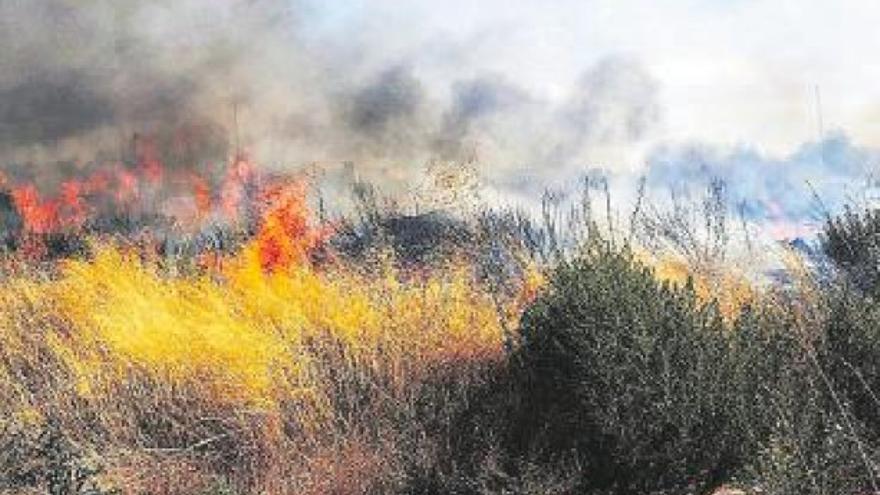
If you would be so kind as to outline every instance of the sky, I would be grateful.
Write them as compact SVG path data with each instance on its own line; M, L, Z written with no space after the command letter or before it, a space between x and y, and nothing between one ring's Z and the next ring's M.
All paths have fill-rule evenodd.
M626 0L481 1L410 2L363 0L324 3L316 12L321 20L318 36L333 36L364 29L364 37L393 35L383 50L406 58L407 52L434 51L422 60L426 71L445 71L444 62L455 66L459 73L490 71L507 75L525 87L552 97L563 97L566 86L586 68L607 57L633 57L656 82L663 118L653 138L665 141L699 141L726 146L747 144L774 154L786 153L818 135L815 89L818 85L825 128L845 130L857 143L880 145L880 63L871 62L880 46L880 33L875 24L880 15L880 3L862 0L823 1L811 0L687 0L643 1ZM444 50L457 55L444 59Z
M196 154L208 161L234 138L265 166L293 169L314 162L341 169L344 162L355 162L358 173L396 191L417 183L428 161L475 161L494 197L533 202L544 188L571 185L587 170L629 183L642 176L658 191L719 176L728 180L732 201L756 203L747 210L766 220L799 222L814 216L815 208L803 199L818 195L835 208L851 198L874 172L880 147L880 63L873 62L880 47L880 2L861 0L639 0L444 0L150 0L134 3L105 0L2 0L0 8L0 130L0 158L26 171L38 164L117 153L128 135L184 128L194 135Z

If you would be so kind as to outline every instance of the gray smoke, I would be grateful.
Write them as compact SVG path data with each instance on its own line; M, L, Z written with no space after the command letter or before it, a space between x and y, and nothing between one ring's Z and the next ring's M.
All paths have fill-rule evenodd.
M571 102L565 111L565 117L575 132L579 141L598 141L603 142L624 141L634 141L644 137L659 118L659 108L657 104L657 85L641 68L638 64L626 59L605 59L590 70L586 72L575 89Z
M583 70L581 79L570 82L567 97L553 99L520 86L515 77L483 69L473 56L484 33L472 36L474 46L444 42L439 33L428 42L412 41L376 23L352 23L350 30L320 30L316 12L321 4L310 0L151 0L140 2L53 0L6 0L0 3L0 165L4 168L54 166L59 162L117 159L131 151L133 135L154 136L170 165L193 166L221 161L238 147L249 150L258 162L274 167L294 167L313 162L335 164L354 162L362 175L375 174L378 181L406 183L431 159L460 160L479 159L491 181L525 168L539 166L551 177L563 177L576 168L590 165L594 147L621 145L648 136L659 118L656 85L636 61L612 57Z
M405 150L419 146L424 138L421 134L425 123L420 120L426 111L425 91L420 82L408 68L394 67L386 70L366 83L363 87L355 88L352 94L346 96L343 100L343 111L341 117L347 130L351 132L350 140L357 148L358 154L365 153L369 156L381 157L390 150Z
M524 110L530 99L527 94L499 76L486 76L454 83L452 89L453 94L450 106L443 117L443 123L434 145L441 158L455 160L475 151L480 130L492 129L492 118Z
M725 184L731 201L747 219L758 224L769 221L786 223L792 226L821 223L827 214L836 214L844 205L875 206L880 199L877 174L880 163L880 150L856 145L843 133L835 133L818 142L806 143L789 155L781 157L773 157L745 147L733 150L722 150L704 146L665 147L656 149L648 159L647 179L649 186L659 190L674 189L680 191L702 186L713 180L721 180Z
M95 89L93 82L88 77L74 72L50 75L35 75L1 91L0 98L0 138L4 144L37 144L55 141L66 137L80 135L113 121L112 103Z

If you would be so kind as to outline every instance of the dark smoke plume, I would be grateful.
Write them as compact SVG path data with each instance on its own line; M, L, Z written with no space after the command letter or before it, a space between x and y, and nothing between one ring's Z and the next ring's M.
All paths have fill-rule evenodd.
M472 60L471 51L480 47L437 41L408 45L406 36L369 23L353 23L349 31L320 30L319 3L309 0L149 0L141 2L50 0L11 0L0 3L0 124L0 164L4 169L54 167L59 163L127 158L138 136L151 136L171 166L206 166L244 149L266 166L290 168L314 162L339 165L353 161L361 175L392 184L410 182L428 160L481 160L489 180L538 164L551 176L562 176L592 160L593 146L620 145L647 136L658 119L655 85L636 61L612 58L583 69L583 79L570 83L569 97L552 99L519 86L515 78L481 70ZM475 35L476 45L489 35Z

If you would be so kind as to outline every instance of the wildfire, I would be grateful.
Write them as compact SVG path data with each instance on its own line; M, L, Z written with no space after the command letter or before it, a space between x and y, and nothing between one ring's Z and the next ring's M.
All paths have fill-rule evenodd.
M207 213L220 205L215 203L214 194L207 179L194 172L188 172L183 180L168 173L156 154L148 147L141 151L137 164L133 167L117 163L99 167L82 178L73 178L62 182L54 193L45 191L46 187L38 187L35 183L19 182L5 176L0 179L0 186L9 190L27 233L42 234L81 228L88 220L103 211L115 214L134 213L137 208L146 208L147 191L164 191L171 182L189 184L189 192L200 213L199 217L207 217ZM238 181L242 173L230 174L223 186L225 191L243 187Z
M254 199L248 197L248 189L253 187L256 181L256 171L254 166L246 156L241 155L236 158L227 169L220 191L220 206L222 214L228 219L235 221L240 220L243 213L243 209L249 199Z
M264 191L263 200L268 207L263 215L261 225L255 240L261 267L267 271L285 270L305 263L311 254L320 246L327 236L327 229L313 228L309 223L309 210L307 206L305 185L301 180L286 184L275 185Z
M135 145L136 143L136 154L138 166L142 173L143 178L149 183L153 184L157 184L161 182L164 175L164 168L158 151L154 139L150 138L142 138L136 136Z
M22 217L28 231L36 233L44 233L53 229L56 223L57 213L57 207L56 202L42 200L35 186L29 184L24 186L18 187L13 189L12 194L13 200L19 213Z
M18 183L11 178L0 177L0 185L10 191L13 204L22 221L22 235L30 249L22 255L40 257L46 253L43 236L60 232L88 234L89 222L107 214L109 218L132 217L146 213L172 217L179 228L195 232L216 220L230 229L248 231L251 224L257 228L256 236L249 242L249 247L259 260L259 266L266 272L285 271L307 262L329 234L329 228L310 225L305 180L288 176L269 179L260 175L252 162L243 154L230 161L221 179L214 181L191 168L184 170L167 170L150 140L139 138L136 151L137 162L133 165L117 163L95 168L83 177L66 180L53 192L29 182Z
M192 185L192 192L197 210L198 220L204 219L210 212L212 208L212 195L210 186L206 180L197 174L192 174L190 177L190 181Z

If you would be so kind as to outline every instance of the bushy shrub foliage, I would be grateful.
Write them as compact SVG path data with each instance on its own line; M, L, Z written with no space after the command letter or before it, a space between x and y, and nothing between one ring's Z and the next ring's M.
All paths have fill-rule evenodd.
M722 322L712 304L701 308L690 286L678 287L656 281L650 269L637 263L629 251L615 249L598 243L556 268L547 290L522 317L522 344L516 359L524 394L519 429L514 436L521 449L541 447L552 457L574 450L585 467L583 486L622 493L643 493L656 489L710 484L728 475L739 453L728 437L734 435L734 419L728 406L732 386L726 364L727 343Z

